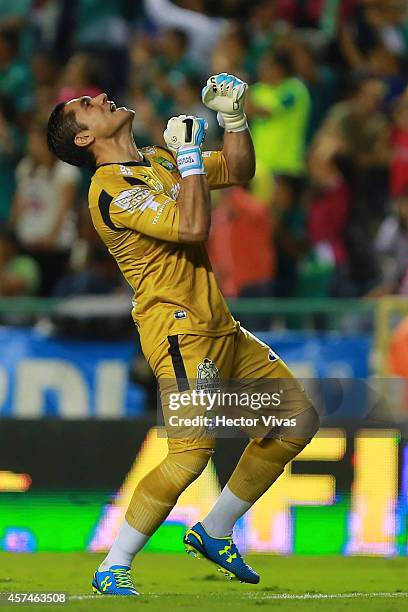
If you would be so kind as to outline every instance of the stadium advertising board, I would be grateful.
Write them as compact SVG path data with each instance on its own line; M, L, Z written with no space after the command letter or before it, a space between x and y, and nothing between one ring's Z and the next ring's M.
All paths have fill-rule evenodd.
M135 344L129 341L103 342L64 339L46 336L35 330L19 330L5 327L0 329L0 417L11 417L29 419L56 417L71 419L101 418L118 419L139 414L143 411L144 396L142 390L130 382L129 370L136 351ZM364 335L348 337L307 335L307 333L261 334L261 338L284 356L287 362L301 378L325 377L362 378L368 377L370 338Z
M166 442L149 420L127 421L38 421L9 420L2 423L3 441L0 451L0 499L0 547L6 550L105 550L111 545L136 483L162 459L166 451ZM236 526L236 537L243 549L275 553L336 554L371 554L384 555L405 554L407 545L406 523L408 483L408 445L395 427L349 431L339 427L323 430L286 470L278 481ZM149 550L182 551L181 535L186 526L197 520L209 510L230 473L245 441L241 439L221 440L213 461L198 479L183 494L169 518L147 545ZM61 520L67 528L61 532Z

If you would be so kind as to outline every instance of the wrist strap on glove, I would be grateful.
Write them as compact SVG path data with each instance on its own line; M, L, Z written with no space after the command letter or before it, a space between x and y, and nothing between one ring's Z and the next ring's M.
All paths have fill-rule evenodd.
M221 128L228 132L239 132L244 131L248 129L247 117L245 113L237 115L233 115L219 112L217 114L217 121Z
M205 174L205 172L201 149L199 145L182 145L177 151L177 165L182 178L193 175Z

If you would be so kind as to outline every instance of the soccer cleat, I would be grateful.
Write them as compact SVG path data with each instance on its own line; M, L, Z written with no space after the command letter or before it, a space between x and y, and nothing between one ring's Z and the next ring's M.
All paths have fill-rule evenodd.
M92 586L94 594L107 595L134 596L140 595L135 588L130 573L130 566L114 565L107 571L95 571L92 582Z
M260 581L259 575L249 566L245 563L231 537L215 538L208 535L201 523L197 523L187 531L183 539L186 552L198 558L203 557L215 564L222 573L229 579L237 579L241 582L256 584Z

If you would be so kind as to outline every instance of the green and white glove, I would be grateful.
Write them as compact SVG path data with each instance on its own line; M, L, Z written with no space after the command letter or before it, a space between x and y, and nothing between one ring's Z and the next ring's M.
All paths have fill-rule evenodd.
M178 168L182 178L196 174L205 174L201 150L201 146L204 140L208 124L203 118L199 118L192 116L180 115L180 116L169 119L166 129L163 135L168 148L175 152Z
M222 73L210 77L202 91L202 100L205 106L217 112L217 119L220 126L224 128L227 132L238 132L248 129L247 118L244 111L245 98L248 87L247 83L232 75L226 73Z

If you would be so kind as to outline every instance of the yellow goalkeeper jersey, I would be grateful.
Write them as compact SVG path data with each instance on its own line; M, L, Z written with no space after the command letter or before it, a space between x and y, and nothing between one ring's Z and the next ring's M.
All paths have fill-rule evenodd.
M209 336L219 336L233 333L237 326L218 287L204 244L188 244L178 241L179 213L176 200L179 192L181 179L173 156L168 150L160 147L149 147L141 150L144 160L140 162L112 163L99 166L92 179L89 192L89 207L93 223L98 233L117 262L122 273L135 292L132 315L140 334L142 347L146 357L169 335L190 334ZM205 167L210 187L216 188L228 186L228 170L223 152L212 151L203 154Z

